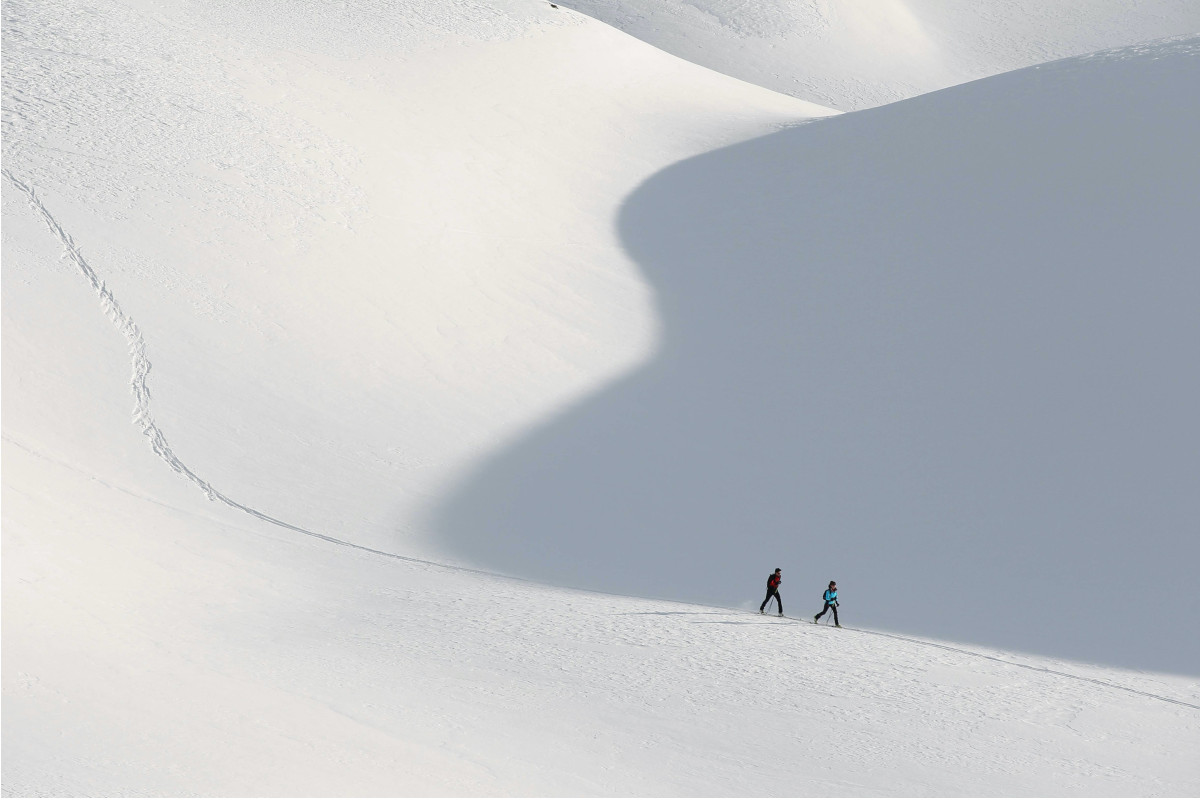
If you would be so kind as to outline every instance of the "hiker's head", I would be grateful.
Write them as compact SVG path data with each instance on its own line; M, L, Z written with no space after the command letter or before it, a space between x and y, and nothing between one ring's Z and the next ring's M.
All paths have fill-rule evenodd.
M830 581L829 586L830 589L836 588L836 582L834 581Z
M776 568L775 571L776 574L781 574L781 568Z

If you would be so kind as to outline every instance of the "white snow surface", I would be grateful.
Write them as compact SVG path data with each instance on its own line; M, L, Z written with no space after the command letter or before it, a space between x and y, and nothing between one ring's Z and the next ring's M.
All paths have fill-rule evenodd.
M845 630L756 615L758 584L785 554L785 602L803 618L835 557L799 567L804 540L776 526L779 502L746 519L734 559L704 530L636 528L725 487L707 483L735 451L679 452L647 504L595 467L646 476L674 435L663 400L699 399L746 376L745 392L772 389L756 368L813 332L796 328L756 355L696 350L721 325L694 325L697 309L724 323L779 325L779 303L795 300L795 274L777 252L813 240L805 271L827 267L834 242L856 241L842 219L795 192L795 169L805 168L835 211L873 203L928 216L967 196L933 191L955 165L943 137L886 181L912 180L918 202L868 174L923 133L998 131L1062 129L1086 143L1092 124L1131 115L1097 139L1145 148L1117 182L1136 206L1145 288L1106 271L1138 337L1114 364L1154 396L1162 430L1144 448L1160 519L1132 536L1162 556L1172 582L1194 561L1192 506L1196 337L1187 221L1195 219L1195 40L1162 43L1048 66L859 115L845 115L684 61L572 10L521 0L208 3L8 0L3 6L3 789L4 795L917 795L928 794L1195 795L1200 788L1200 690L1191 650L1164 642L1197 619L1194 586L1121 599L1165 620L1139 641L1150 661L1115 657L1125 639L1087 664L986 623L969 646L888 619L878 593L847 587ZM527 514L539 480L548 492L609 486L643 542L613 530L607 551L591 538L600 515L580 524ZM1107 548L1067 525L1044 556L1054 568L1112 575ZM1008 223L1050 164L1045 157L1023 167L985 209ZM800 478L822 460L780 455L759 438L763 460L742 486ZM1037 591L982 588L964 607L1037 617ZM651 376L650 414L624 430L593 425L621 409L621 390ZM1057 32L1067 11L1006 35L1028 44L1092 42ZM503 548L472 541L499 489L512 490L493 518L505 524ZM1178 5L1147 6L1135 33L1176 32ZM907 293L848 298L831 270L823 302L909 304ZM860 41L837 52L849 86L872 48ZM865 259L902 227L893 221L848 250ZM1093 102L1111 86L1107 107L1071 118L1069 97ZM999 247L968 224L952 248ZM1097 627L1074 606L1058 624L1081 624L1091 647ZM1100 179L1082 187L1091 213L1109 197ZM646 418L668 434L628 448ZM919 617L927 600L892 592L894 604ZM991 545L966 543L957 558L992 559ZM755 412L757 438L781 417L768 407ZM724 565L728 586L689 589ZM866 102L856 88L828 101L845 109ZM734 281L721 278L721 259L742 265ZM575 451L578 432L610 437ZM746 535L779 545L746 552ZM772 436L793 445L796 431L782 424ZM738 25L767 25L745 6ZM1149 342L1164 346L1139 374ZM705 421L713 432L745 416ZM1090 259L1113 246L1098 235ZM684 266L696 281L666 279Z
M1193 241L1200 210L1200 104L1200 39L1193 38L1055 62L761 137L675 164L638 188L620 212L621 238L657 292L663 339L652 359L491 456L439 504L438 528L464 558L507 572L609 592L745 605L766 564L788 568L787 597L809 604L835 578L860 622L934 636L1112 664L1197 674L1200 638L1176 633L1198 627L1200 596L1191 567L1200 560L1200 427L1193 409L1200 407L1200 277Z
M1200 4L1186 0L833 0L569 0L568 5L688 60L771 89L846 110L876 106L967 81L1047 61L1155 39L1200 32Z

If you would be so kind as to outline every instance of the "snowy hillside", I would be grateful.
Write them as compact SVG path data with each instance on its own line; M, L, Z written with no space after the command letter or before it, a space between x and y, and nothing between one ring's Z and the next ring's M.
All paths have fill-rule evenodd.
M387 559L164 505L152 505L62 465L20 453L6 457L5 468L56 487L97 512L47 511L51 493L5 500L6 515L38 513L44 528L5 536L4 786L6 794L404 795L409 794L702 795L1193 794L1198 778L1193 756L1200 729L1200 690L1194 681L900 640L722 609L572 592ZM71 529L74 563L52 549Z
M1060 58L1154 39L1200 32L1200 6L1190 0L1156 0L1147 3L1124 0L974 0L965 3L942 0L756 0L752 4L738 0L571 0L568 5L688 60L774 90L846 110L876 106L967 81Z
M1056 62L761 138L679 163L642 185L621 210L621 237L657 291L664 340L652 361L494 456L461 489L446 496L439 522L465 558L506 572L607 591L731 604L748 600L764 564L790 565L809 602L835 577L873 625L1090 661L1195 674L1200 663L1200 638L1177 635L1200 621L1200 595L1191 572L1200 558L1200 429L1193 410L1200 406L1200 274L1192 241L1199 210L1200 38Z
M179 460L219 491L269 515L375 546L424 546L412 514L451 473L552 409L598 386L650 353L656 326L647 289L611 227L623 197L669 163L827 111L698 69L577 14L521 4L467 5L445 20L423 5L355 10L373 23L362 57L351 59L356 29L335 10L298 6L260 18L234 7L212 20L178 11L164 22L120 8L94 19L41 3L8 9L6 170L31 187L138 326L152 364L153 415ZM22 248L56 246L11 180L4 192L14 230L7 267L42 274L45 263ZM29 416L65 418L32 391L13 400L30 403ZM38 324L53 324L24 298L9 305ZM127 417L128 389L111 400ZM449 29L412 30L432 19ZM14 437L27 418L13 414ZM58 360L30 354L38 366Z
M850 116L695 66L575 11L523 0L108 4L77 0L3 4L3 791L5 795L680 794L1193 794L1199 789L1200 695L1192 644L1170 635L1197 619L1188 488L1195 479L1195 324L1186 221L1195 218L1194 40L1051 65ZM1005 309L1029 297L988 271L1009 264L1052 280L1038 296L1071 312L1063 321L1035 302L1029 328L1085 366L1059 377L1052 359L1032 361L1054 402L998 417L979 437L952 400L992 392L1029 355L1030 339L992 341ZM1137 474L1083 447L1087 426L1055 428L1103 344L1109 370L1129 386L1084 422L1152 412L1148 429L1122 429L1106 447L1139 460ZM1021 261L987 223L1015 226L1065 206L1110 216L1059 216L1036 240L1061 250L1087 229L1084 257L1106 280L1081 296L1078 257ZM832 569L847 591L843 631L752 614L766 570L780 564L789 612L803 617ZM1101 533L1139 544L1137 553L1080 531L1063 500L1011 512L1047 486L1086 501L1119 487L1109 507L1078 503L1094 522L1120 504L1136 517L1152 497L1158 517ZM1029 581L1055 584L1056 635L1001 624L1039 599L988 578L1009 574L1031 548L1041 557ZM1113 604L1158 618L1141 633L1094 596L1118 559L1163 585ZM945 556L959 569L949 616L912 585L947 579ZM965 486L982 522L971 540L942 536L971 509L945 498ZM806 397L830 427L793 413L803 374L819 376L823 392ZM837 55L848 76L871 58L863 42ZM1009 374L972 368L977 353L1012 357ZM923 269L857 280L891 259ZM906 536L902 555L864 534ZM1052 470L1095 459L1074 483ZM1113 267L1134 253L1144 283ZM1113 149L1141 156L1085 169ZM1065 41L1048 21L1028 41ZM982 452L987 469L947 481ZM856 453L832 448L856 425ZM905 402L882 404L875 379ZM1178 17L1166 1L1144 19ZM941 450L905 449L921 435Z

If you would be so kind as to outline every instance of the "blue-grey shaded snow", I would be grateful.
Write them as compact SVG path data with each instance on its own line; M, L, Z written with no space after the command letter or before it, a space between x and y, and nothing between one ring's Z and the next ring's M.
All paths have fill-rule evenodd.
M1194 227L1200 218L1200 45L1194 39L1071 59L800 127L684 161L649 180L627 201L619 221L623 241L656 289L664 330L661 351L646 367L531 433L478 470L440 509L444 533L472 562L564 585L719 603L755 602L769 569L784 567L784 606L794 614L814 614L826 581L839 580L846 618L871 625L1112 664L1196 674L1200 669L1200 640L1183 634L1200 621L1194 566L1200 558L1200 284Z

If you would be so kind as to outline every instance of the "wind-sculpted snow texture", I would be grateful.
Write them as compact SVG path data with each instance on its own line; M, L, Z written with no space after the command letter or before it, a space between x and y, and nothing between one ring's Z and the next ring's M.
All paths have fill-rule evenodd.
M1068 60L789 130L675 165L641 186L620 215L622 239L657 290L664 329L661 351L643 370L562 415L490 462L443 505L443 523L462 553L501 570L605 591L745 604L771 566L785 567L784 603L792 613L815 613L824 583L839 580L847 618L877 626L1125 666L1200 674L1200 639L1186 634L1200 622L1200 595L1192 572L1200 557L1200 421L1200 271L1196 270L1195 223L1200 217L1200 40L1190 39Z
M875 106L1010 70L1141 41L1200 32L1200 6L1190 0L1131 2L1124 0L976 0L967 3L941 0L753 0L571 0L570 6L688 60L765 87L844 110Z

